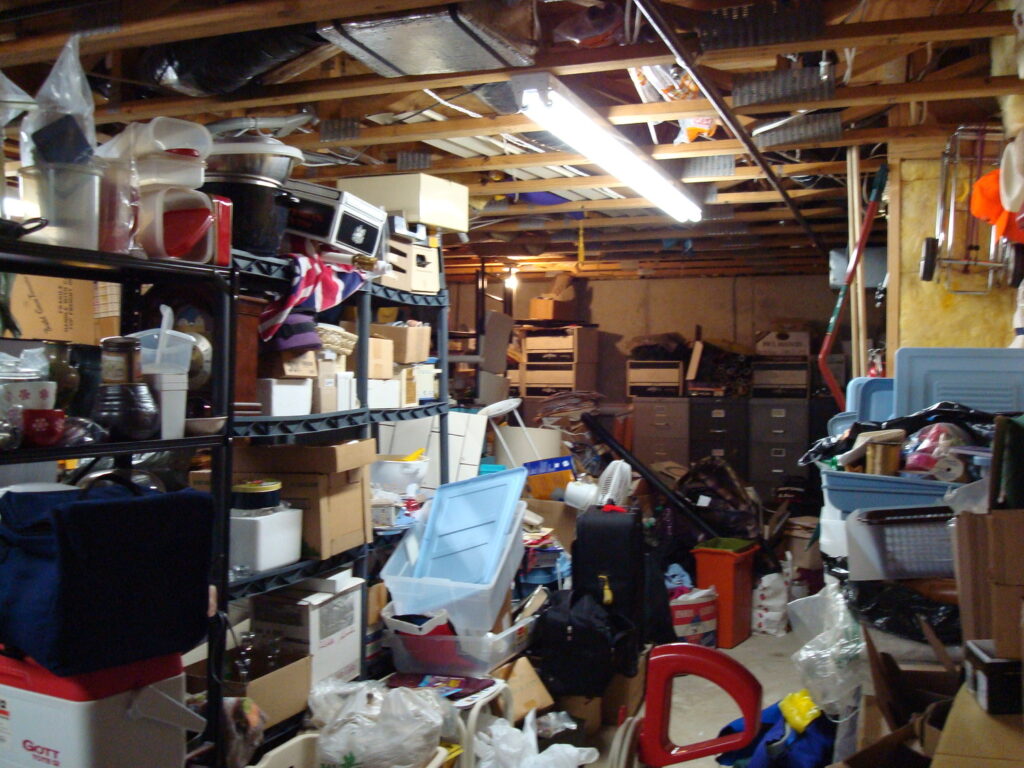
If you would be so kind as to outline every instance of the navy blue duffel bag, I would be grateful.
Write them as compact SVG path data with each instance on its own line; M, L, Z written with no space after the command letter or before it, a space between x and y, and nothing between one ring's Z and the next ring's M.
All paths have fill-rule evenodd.
M206 632L213 510L211 495L190 490L168 493L150 492L131 485L40 493L9 492L0 497L0 641L6 654L25 654L58 676L76 675L166 654L185 652L202 641Z

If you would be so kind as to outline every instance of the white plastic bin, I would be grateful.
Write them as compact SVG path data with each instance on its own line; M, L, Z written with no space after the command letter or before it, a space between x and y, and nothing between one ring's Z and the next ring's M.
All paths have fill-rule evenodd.
M261 406L261 414L265 416L273 416L282 417L310 415L312 411L312 379L257 379L257 396Z
M256 517L239 516L233 509L230 524L230 567L246 567L255 573L285 566L298 561L301 555L302 531L302 509L285 508L270 514Z
M165 151L143 155L136 160L139 187L168 186L197 189L203 185L205 178L205 162L199 157L180 154L171 151Z
M187 333L171 330L166 330L166 338L159 365L156 361L161 331L159 328L128 334L141 342L141 366L144 374L188 374L191 363L193 347L195 343L194 337Z

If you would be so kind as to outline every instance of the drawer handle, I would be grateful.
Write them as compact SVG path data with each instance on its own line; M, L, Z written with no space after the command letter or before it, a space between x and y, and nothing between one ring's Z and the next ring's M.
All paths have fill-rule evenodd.
M671 425L667 422L653 422L653 426L660 427L667 427Z
M775 429L771 430L772 434L785 434L786 430L782 429Z
M712 429L708 431L713 434L724 434L728 431L725 429Z
M777 474L783 474L785 470L781 469L771 469L772 473Z

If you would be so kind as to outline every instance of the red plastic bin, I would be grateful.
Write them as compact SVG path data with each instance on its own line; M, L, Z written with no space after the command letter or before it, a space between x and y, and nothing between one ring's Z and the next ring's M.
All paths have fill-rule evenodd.
M713 539L703 543L693 551L697 566L697 586L702 589L714 586L718 594L718 618L717 639L719 648L733 648L751 636L751 623L753 596L753 561L759 545L747 541L748 546L741 548L736 547L736 539Z

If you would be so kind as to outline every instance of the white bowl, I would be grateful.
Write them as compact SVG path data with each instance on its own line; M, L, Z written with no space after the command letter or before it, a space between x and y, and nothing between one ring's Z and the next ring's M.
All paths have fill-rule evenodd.
M424 459L412 461L401 461L390 458L376 460L371 467L371 482L385 490L400 494L406 493L410 485L418 486L426 476L429 463L429 459Z

